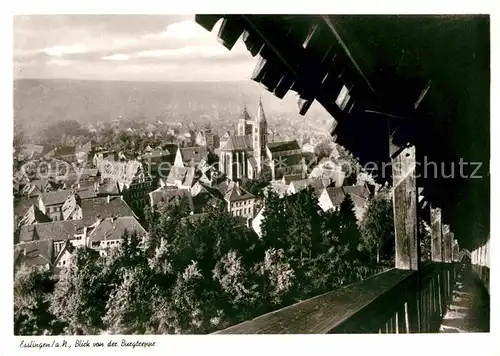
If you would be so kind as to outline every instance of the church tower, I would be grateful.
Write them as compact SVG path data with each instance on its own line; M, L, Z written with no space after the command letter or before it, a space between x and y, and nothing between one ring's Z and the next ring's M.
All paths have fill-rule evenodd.
M265 163L266 156L267 136L267 122L261 100L260 98L255 121L252 134L253 150L254 156L257 163L257 173L260 174L262 170Z
M239 136L250 135L252 132L252 126L250 120L250 116L247 109L246 105L245 105L238 121L237 131L237 135Z

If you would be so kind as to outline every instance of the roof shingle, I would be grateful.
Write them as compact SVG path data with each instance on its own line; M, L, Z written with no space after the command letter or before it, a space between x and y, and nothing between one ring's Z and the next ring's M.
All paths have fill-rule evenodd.
M221 147L221 151L226 151L247 150L251 150L253 149L250 135L245 135L247 136L230 136L226 143Z
M94 223L99 219L103 219L111 217L128 217L126 216L137 217L127 203L120 197L110 197L108 202L108 197L98 197L100 198L86 199L81 201L82 214L83 218L83 223L88 226Z
M130 233L136 233L140 236L144 236L147 232L145 230L135 217L127 216L129 217L108 218L104 219L95 227L89 235L89 241L116 240L120 240L125 232L126 230Z
M25 225L21 226L19 237L19 242L24 242L36 240L43 240L52 239L56 241L71 239L77 234L83 233L84 226L82 220L68 220L66 221L59 221L29 225Z

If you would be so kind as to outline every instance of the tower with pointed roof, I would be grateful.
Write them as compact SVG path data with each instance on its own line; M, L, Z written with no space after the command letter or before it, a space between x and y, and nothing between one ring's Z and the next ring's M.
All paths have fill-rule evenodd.
M237 135L239 136L250 135L252 131L252 128L251 119L247 109L246 105L244 105L242 112L238 121L237 131Z
M252 136L252 141L253 151L254 157L257 163L257 172L259 175L262 170L264 162L265 163L267 140L267 122L262 103L261 99L260 97L253 129Z

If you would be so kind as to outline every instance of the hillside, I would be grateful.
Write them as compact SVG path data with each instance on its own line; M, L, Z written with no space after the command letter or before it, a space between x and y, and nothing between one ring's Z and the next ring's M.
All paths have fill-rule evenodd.
M242 106L246 104L251 115L255 112L258 101L261 95L270 126L283 133L294 132L326 133L332 117L316 102L305 117L299 116L295 93L291 92L282 100L278 99L251 80L240 82L135 82L26 79L14 81L14 106L15 124L23 126L29 132L36 132L39 128L61 120L75 120L83 124L112 120L120 117L124 119L138 119L188 124L192 121L196 124L206 123L208 118L215 128L226 129L235 122L241 111Z

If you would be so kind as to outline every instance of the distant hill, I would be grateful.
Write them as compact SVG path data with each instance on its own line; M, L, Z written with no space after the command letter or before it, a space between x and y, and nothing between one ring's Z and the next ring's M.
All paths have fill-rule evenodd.
M275 127L277 131L303 129L307 131L325 132L332 119L329 114L316 102L305 117L299 115L295 93L291 92L282 100L275 97L253 81L231 82L137 82L30 79L14 80L14 113L15 125L21 125L29 132L37 131L42 126L62 120L75 120L83 124L107 121L119 118L177 123L179 122L201 124L210 120L213 127L226 129L235 122L245 103L252 116L255 112L258 101L261 95L270 126Z

